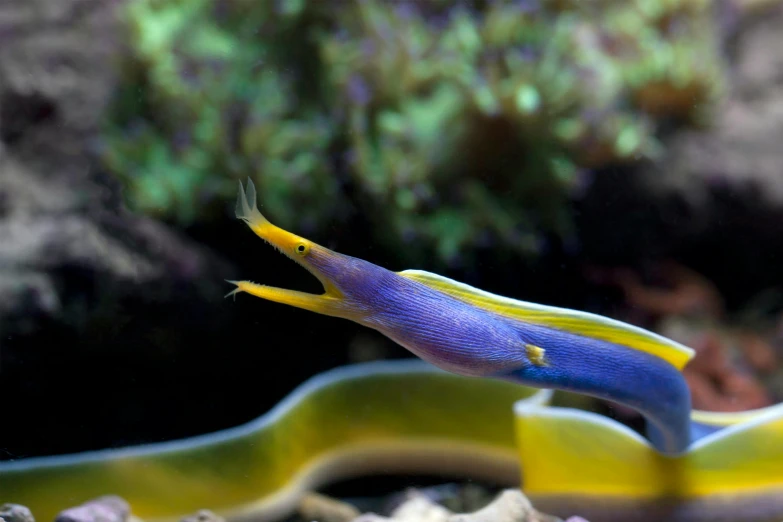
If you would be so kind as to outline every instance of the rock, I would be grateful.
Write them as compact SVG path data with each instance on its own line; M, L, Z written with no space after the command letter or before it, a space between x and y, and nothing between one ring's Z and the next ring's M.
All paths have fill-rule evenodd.
M0 370L0 395L11 398L4 403L4 413L17 427L5 436L0 458L71 452L180 437L234 425L246 419L216 419L207 415L213 400L222 405L231 401L219 396L225 385L198 386L230 373L228 356L223 369L206 355L219 344L242 345L225 334L241 316L223 302L227 279L237 278L232 264L169 226L124 210L119 183L101 170L95 155L100 123L119 76L113 64L122 53L118 12L124 0L26 0L22 2L0 2ZM235 372L231 382L241 383ZM138 433L140 425L150 431Z
M473 513L449 516L448 522L557 522L561 520L556 517L538 512L524 494L518 490L509 489L504 491L491 503L484 508Z
M17 504L7 503L0 506L0 521L5 522L36 522L31 512L27 507Z
M783 114L783 59L777 49L783 48L783 5L778 2L760 11L754 9L742 16L735 33L727 44L730 80L726 97L703 128L676 131L663 136L663 152L660 158L632 172L613 171L597 173L579 206L581 237L585 258L593 265L646 268L645 264L671 259L687 266L713 282L720 290L729 310L737 310L761 291L783 285L778 262L783 254L783 236L779 231L783 218Z
M124 1L69 0L53 3L46 0L30 0L22 5L13 1L0 8L0 138L4 145L0 158L0 300L0 331L14 335L18 317L72 320L63 299L63 271L75 270L90 274L110 295L121 285L132 286L157 285L159 294L171 293L171 286L183 281L198 281L208 272L216 276L229 273L226 264L161 224L123 211L118 183L100 172L91 149L105 107L118 81L113 62L120 53L118 10Z
M431 501L440 505L453 512L472 512L484 507L494 498L495 494L492 489L477 483L448 483L415 489L416 494L425 496ZM385 503L384 510L389 512L394 510L409 499L411 492L407 491L391 496Z
M783 152L779 146L783 136L783 59L774 50L783 47L783 15L765 17L743 32L737 44L732 93L717 113L713 128L705 132L693 131L679 133L669 141L669 159L657 170L662 182L678 190L694 204L704 203L705 190L730 186L751 188L760 197L776 206L783 205L783 178L781 171Z
M193 514L185 517L181 519L181 522L225 522L224 518L217 515L211 511L206 509L203 509Z
M121 498L116 496L103 496L87 502L79 506L67 509L63 511L56 517L55 522L128 522L130 514L130 508L127 502Z
M304 519L309 521L324 522L349 522L360 516L359 512L353 505L330 498L326 496L314 493L309 493L304 496L300 502L298 510L300 516Z
M419 493L410 493L408 500L393 511L390 519L395 520L415 522L447 522L451 513L448 509L434 502L427 497Z
M563 522L559 518L538 512L522 492L514 489L509 489L502 492L491 502L483 508L471 513L454 514L449 510L433 501L427 496L418 491L413 490L408 493L408 499L393 511L388 518L374 513L367 513L355 518L353 522L388 522L392 521L407 522Z

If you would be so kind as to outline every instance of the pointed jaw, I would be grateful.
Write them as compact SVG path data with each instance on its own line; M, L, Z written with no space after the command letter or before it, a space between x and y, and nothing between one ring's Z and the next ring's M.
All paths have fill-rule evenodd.
M256 205L256 192L252 180L249 179L246 193L240 184L236 213L237 217L245 222L256 235L302 266L320 281L324 288L324 293L319 295L261 285L248 281L228 281L238 287L225 296L234 296L238 293L245 292L264 299L328 315L344 316L345 309L343 293L317 265L317 259L334 253L308 240L272 224L261 214Z

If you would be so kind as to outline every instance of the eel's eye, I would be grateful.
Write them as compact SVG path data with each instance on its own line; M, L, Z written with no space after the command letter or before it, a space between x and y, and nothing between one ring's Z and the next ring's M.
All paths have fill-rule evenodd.
M309 251L309 246L304 243L298 243L294 248L295 252L299 255L303 255L302 256L306 255Z

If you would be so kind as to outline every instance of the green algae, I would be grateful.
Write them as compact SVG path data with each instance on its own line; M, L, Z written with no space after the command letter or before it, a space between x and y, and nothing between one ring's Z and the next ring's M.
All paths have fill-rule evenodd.
M265 196L265 214L285 228L320 237L358 215L369 222L379 244L398 252L407 262L468 260L482 244L523 255L536 255L542 234L566 235L570 232L569 197L583 183L583 171L655 157L657 129L662 122L702 122L723 89L723 64L710 2L693 0L503 1L442 2L318 1L131 0L127 9L129 57L123 64L124 80L105 126L101 156L107 168L121 178L130 207L185 226L211 220L231 206L237 179L251 177ZM435 245L433 254L413 245Z

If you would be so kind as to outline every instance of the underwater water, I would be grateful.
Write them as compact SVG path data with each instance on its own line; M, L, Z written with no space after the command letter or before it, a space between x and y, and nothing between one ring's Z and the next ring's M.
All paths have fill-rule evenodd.
M394 519L469 517L485 520L583 517L588 520L783 520L783 189L783 3L778 0L393 0L0 0L0 413L0 520L38 519L245 520L348 522L367 512Z

